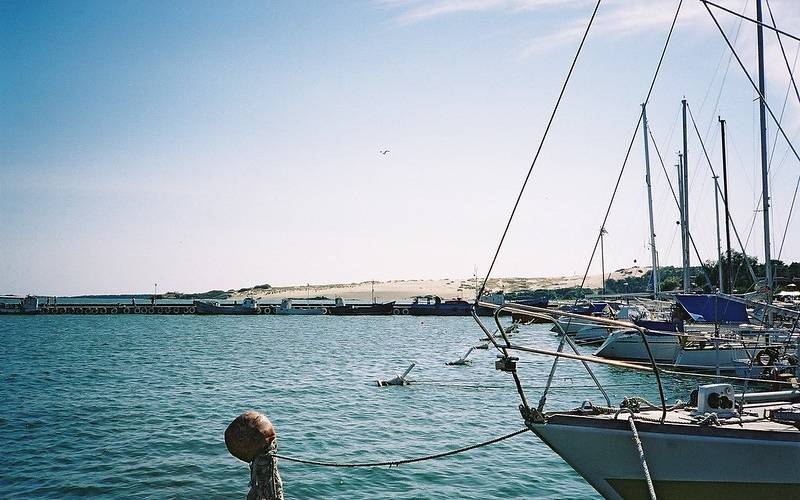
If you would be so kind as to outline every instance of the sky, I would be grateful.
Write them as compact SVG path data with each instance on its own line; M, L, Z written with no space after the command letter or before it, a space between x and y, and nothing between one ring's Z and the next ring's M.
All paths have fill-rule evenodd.
M366 0L358 2L188 1L119 1L0 2L0 235L0 293L83 294L164 291L199 291L253 286L472 276L486 272L595 2L583 0ZM584 273L678 1L603 0L492 275L497 276L546 276ZM674 34L647 109L652 132L671 178L681 145L680 100L687 98L714 168L721 171L718 115L728 120L730 212L749 254L763 258L763 222L757 209L760 192L757 97L700 1L684 0ZM605 229L605 270L650 264L642 131L638 132ZM785 262L800 260L799 218L788 219L800 166L771 122L769 128L773 257L777 256L789 220L780 256ZM689 122L690 227L703 260L716 258L713 179ZM788 72L774 33L766 32L767 100L793 140L800 130L800 101L789 88ZM678 213L651 143L656 243L661 265L681 265ZM714 12L755 78L755 27L721 11ZM769 2L779 29L800 34L800 13L792 0ZM755 17L755 0L719 0L730 9ZM796 62L798 42L782 38L790 66ZM598 257L589 270L600 274Z

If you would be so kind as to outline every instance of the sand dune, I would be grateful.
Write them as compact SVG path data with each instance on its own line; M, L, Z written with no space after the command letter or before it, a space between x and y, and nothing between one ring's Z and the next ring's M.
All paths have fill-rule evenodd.
M397 280L381 282L374 282L374 294L377 301L403 300L418 295L437 295L446 299L459 297L469 300L475 297L475 278L445 278L443 279L411 280ZM241 299L248 296L264 299L299 298L321 296L330 298L341 297L347 299L371 300L373 283L368 281L356 283L323 284L280 287L247 290L233 294L230 299ZM489 279L487 290L503 290L507 292L522 290L567 288L580 285L582 276L560 276L556 277L506 277ZM614 279L623 279L630 276L640 276L650 269L643 267L635 267L616 271L610 276ZM599 288L601 281L600 274L588 276L586 286L588 288Z

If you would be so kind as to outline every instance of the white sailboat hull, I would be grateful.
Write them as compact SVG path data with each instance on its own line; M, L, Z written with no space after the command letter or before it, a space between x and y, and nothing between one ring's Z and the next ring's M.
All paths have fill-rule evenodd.
M713 499L800 498L800 439L796 433L752 432L715 427L636 422L649 469L659 500ZM533 424L533 431L607 499L649 499L642 467L629 424L624 413L618 420L572 416L556 416L544 424Z
M579 344L596 344L604 342L609 336L612 328L607 326L597 325L599 326L587 326L579 329L575 334L575 341Z
M649 362L650 358L639 333L634 330L618 330L611 334L595 353L596 356L612 359L639 362ZM669 335L647 334L647 340L656 362L673 364L680 350L679 336Z
M741 367L741 363L736 360L740 360L752 358L758 350L753 348L747 349L743 347L720 347L718 350L712 347L700 349L685 348L681 350L676 358L675 367L678 368L693 371L701 371L716 370L718 367L721 372L734 372Z

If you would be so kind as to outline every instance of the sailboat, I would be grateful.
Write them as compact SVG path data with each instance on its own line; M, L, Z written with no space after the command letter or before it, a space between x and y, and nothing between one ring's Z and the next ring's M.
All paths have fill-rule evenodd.
M647 365L583 355L568 335L561 335L558 350L513 344L500 328L502 339L495 339L476 313L473 318L499 353L495 368L511 376L520 399L519 409L526 426L564 460L606 499L705 499L800 498L800 392L789 380L782 383L783 390L767 392L737 392L732 383L722 382L699 385L684 402L668 405L661 378L666 372L660 368L651 341L654 331L633 322L597 317L593 321L638 337L647 356ZM760 97L761 147L764 210L765 268L770 296L773 284L770 263L766 127L763 60L763 27L767 27L796 40L800 39L762 23L761 0L756 0L757 20L750 19L706 0L701 1ZM545 411L546 399L560 359L581 361L606 401L602 407L587 401L577 408L558 411ZM593 363L653 373L660 399L655 404L637 396L627 397L616 407L590 368ZM712 6L755 23L758 33L759 85L753 81L711 10ZM547 355L555 359L537 406L533 406L518 372L519 356L524 354ZM476 305L494 308L494 320L500 326L500 313L525 315L558 324L559 319L581 319L580 314L515 304L496 306L480 301ZM649 99L680 10L680 2L645 102ZM599 6L598 1L572 65L574 67ZM488 279L506 235L504 231L484 284ZM688 288L686 268L684 264L684 287ZM516 210L516 204L506 228L506 233ZM554 118L560 98L549 120ZM640 121L646 112L643 104ZM674 339L681 335L668 333ZM684 260L688 254L684 247Z

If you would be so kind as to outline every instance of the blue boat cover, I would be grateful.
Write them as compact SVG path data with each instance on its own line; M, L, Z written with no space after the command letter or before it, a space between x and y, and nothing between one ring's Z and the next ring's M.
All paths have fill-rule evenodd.
M636 320L634 323L639 326L646 328L653 332L684 332L684 326L682 321L677 323L665 321L641 320Z
M748 317L745 305L738 302L732 301L723 296L713 295L677 295L677 300L681 307L697 322L730 323L749 323Z

